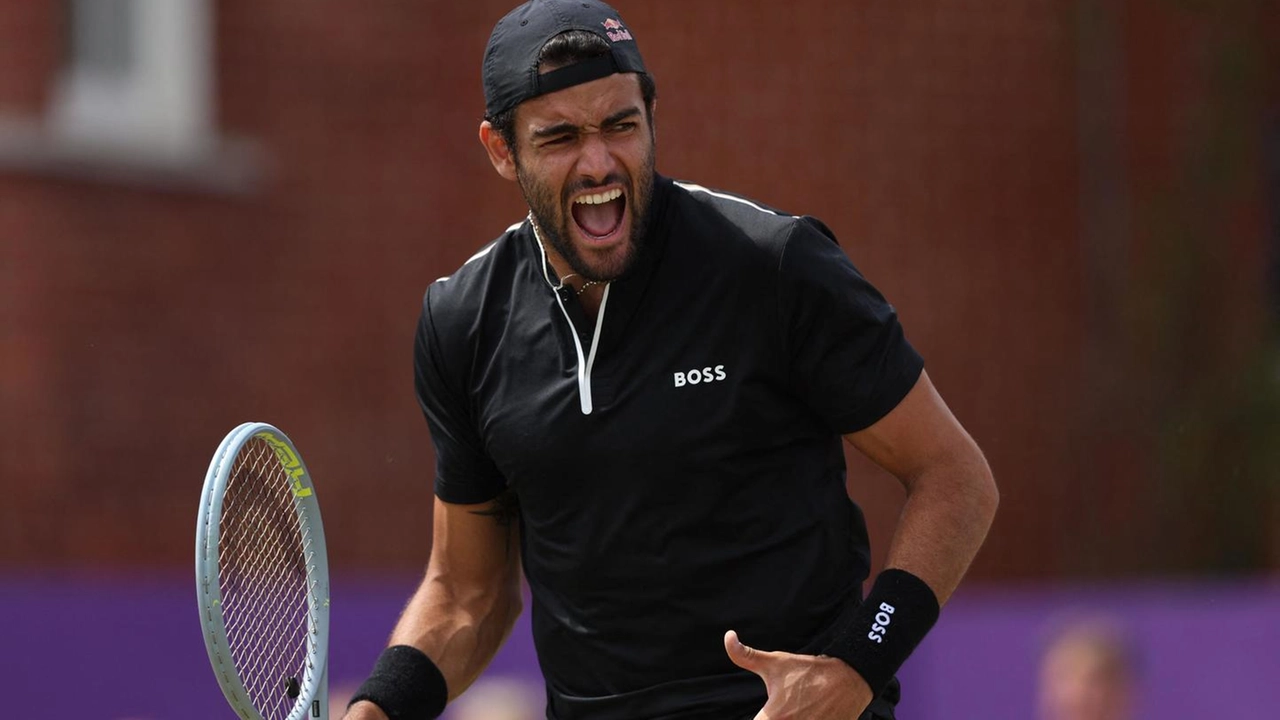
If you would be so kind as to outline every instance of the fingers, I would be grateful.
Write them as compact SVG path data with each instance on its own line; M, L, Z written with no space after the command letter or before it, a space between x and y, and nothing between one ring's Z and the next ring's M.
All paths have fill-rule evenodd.
M755 670L750 660L750 653L751 649L742 644L734 630L728 630L724 637L724 643L727 654L732 662L739 667L750 670Z
M745 645L739 639L736 631L730 630L725 634L724 641L727 654L733 663L739 667L756 673L761 674L769 658L770 654Z

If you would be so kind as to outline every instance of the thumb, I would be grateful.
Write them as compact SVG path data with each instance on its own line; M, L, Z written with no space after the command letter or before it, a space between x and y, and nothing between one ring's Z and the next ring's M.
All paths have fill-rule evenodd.
M724 641L726 651L731 661L737 666L760 675L765 666L768 654L743 644L734 630L730 630L725 634Z

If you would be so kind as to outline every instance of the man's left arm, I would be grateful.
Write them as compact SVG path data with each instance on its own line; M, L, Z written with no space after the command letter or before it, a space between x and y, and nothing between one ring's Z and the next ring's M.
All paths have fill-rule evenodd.
M906 489L906 500L888 550L885 567L904 570L923 580L934 593L940 606L945 603L958 585L983 542L994 517L999 496L992 474L979 448L949 410L924 371L912 389L893 411L866 429L846 435L846 440L900 481Z
M890 545L885 565L893 579L927 586L916 589L917 596L931 592L939 607L952 595L986 537L998 504L998 493L992 474L978 446L957 421L923 370L915 385L895 408L866 429L844 435L847 441L902 482L906 490L906 500ZM873 698L872 686L847 661L825 656L817 657L759 650L742 645L731 630L725 637L726 651L735 663L760 675L766 684L770 700L756 717L761 720L777 717L846 718L861 712ZM864 642L850 651L862 657L879 649ZM850 639L860 643L865 628L857 628Z

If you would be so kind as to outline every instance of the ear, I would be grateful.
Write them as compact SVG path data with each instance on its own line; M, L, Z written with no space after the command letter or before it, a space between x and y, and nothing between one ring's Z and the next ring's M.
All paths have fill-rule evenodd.
M509 147L499 132L487 120L482 122L479 128L479 139L486 150L492 164L499 175L508 180L515 181L517 177L515 158Z

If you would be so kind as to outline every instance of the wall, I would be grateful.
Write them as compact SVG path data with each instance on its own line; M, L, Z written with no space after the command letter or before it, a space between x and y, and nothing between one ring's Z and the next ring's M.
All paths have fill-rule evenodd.
M1257 454L1275 415L1253 382L1269 333L1262 285L1270 211L1264 201L1263 128L1274 101L1274 9L1243 1L1221 11L1156 2L1018 2L994 12L943 2L853 4L815 1L789 4L755 2L633 3L623 9L659 82L659 170L825 219L858 265L895 303L936 384L988 454L1004 492L1001 513L973 577L987 579L1276 567L1275 474ZM261 185L244 195L95 181L82 175L0 167L0 558L0 566L186 566L199 481L222 433L248 418L278 423L300 444L319 483L335 566L415 568L426 562L432 454L410 387L409 346L421 291L524 213L517 190L494 175L474 137L481 110L478 57L504 2L216 2L219 128L260 145L268 159ZM59 54L59 4L20 3L0 18L0 114L29 118L42 112ZM855 458L851 491L869 510L875 547L882 553L902 495L895 483ZM1248 486L1218 513L1219 479Z

